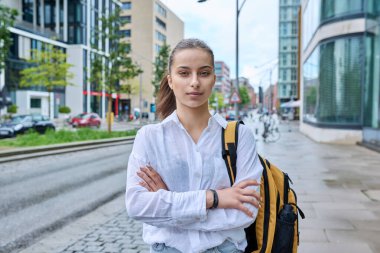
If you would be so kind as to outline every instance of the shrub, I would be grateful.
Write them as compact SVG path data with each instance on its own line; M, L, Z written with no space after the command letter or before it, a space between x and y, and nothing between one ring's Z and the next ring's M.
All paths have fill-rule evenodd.
M71 112L71 109L67 106L60 106L58 110L59 112L60 113L67 114Z
M11 114L13 114L17 113L18 106L14 104L10 105L7 109L7 112Z
M107 131L88 129L90 128L82 128L75 131L70 131L63 129L56 131L49 130L44 134L39 134L34 131L29 131L25 134L19 135L15 138L6 140L0 140L0 146L25 147L47 145L73 142L94 140L123 137L134 136L138 133L136 129L125 131L116 131L109 133Z

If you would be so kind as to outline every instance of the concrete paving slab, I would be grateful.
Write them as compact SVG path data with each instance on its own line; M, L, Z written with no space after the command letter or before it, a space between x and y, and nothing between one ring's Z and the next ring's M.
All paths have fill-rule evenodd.
M361 253L377 253L371 249L366 243L334 243L314 242L304 242L300 244L298 251L301 253L323 253L356 253L360 252Z
M367 230L362 231L354 230L356 231L351 230L347 231L348 230L326 230L326 234L329 241L333 243L355 243L366 242L372 249L379 248L380 248L379 234L373 231L365 231Z
M351 230L355 229L353 225L347 220L342 220L334 219L330 220L318 218L310 218L306 217L306 219L302 220L300 223L300 230L303 231L301 230L305 228L312 229L342 229Z
M305 229L300 230L300 240L303 242L328 242L328 239L324 229L307 229L303 228Z
M334 210L332 211L339 210L343 211L346 210L362 210L367 208L362 204L357 202L345 202L339 201L341 202L328 202L318 203L314 203L310 204L314 207L315 210Z
M376 201L380 201L380 190L365 190L364 192L371 200ZM380 188L380 185L378 185L379 186Z

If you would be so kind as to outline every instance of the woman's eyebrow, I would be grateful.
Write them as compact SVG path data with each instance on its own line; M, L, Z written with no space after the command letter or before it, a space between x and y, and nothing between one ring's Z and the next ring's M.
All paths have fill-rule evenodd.
M179 66L176 68L183 69L192 69L190 67L186 66ZM209 65L205 65L207 66L203 66L198 69L201 69L208 68L212 69L213 67Z
M212 69L214 67L208 65L200 67L200 69L208 68Z
M184 66L179 66L176 68L186 69L190 69L190 67Z

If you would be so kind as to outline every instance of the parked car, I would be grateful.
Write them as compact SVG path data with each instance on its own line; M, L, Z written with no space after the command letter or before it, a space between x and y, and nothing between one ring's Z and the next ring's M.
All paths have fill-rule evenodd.
M95 127L99 128L101 124L101 119L98 114L94 113L82 113L78 115L72 118L71 117L70 124L74 127Z
M29 115L18 115L14 116L8 121L0 125L0 138L13 137L19 134L22 134L26 132L31 129L33 129L39 133L44 134L48 129L55 130L55 126L53 122L46 116L38 114L33 114Z
M227 111L227 112L225 117L227 121L231 121L236 120L236 111L232 110L231 110Z

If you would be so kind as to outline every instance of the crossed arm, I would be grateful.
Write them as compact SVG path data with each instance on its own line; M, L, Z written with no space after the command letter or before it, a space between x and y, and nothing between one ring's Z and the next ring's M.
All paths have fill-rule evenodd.
M253 179L260 179L262 169L255 150L254 140L252 135L252 139L247 140L247 144L245 148L243 142L240 143L241 148L247 151L248 155L246 159L241 159L238 165L240 169L238 175L235 185L224 189L215 189L219 197L219 204L217 208L211 208L214 200L211 190L198 190L183 192L179 192L171 191L157 171L150 166L146 166L147 162L145 153L132 152L129 158L126 197L126 205L129 216L148 224L159 227L175 227L185 229L191 229L203 231L219 231L229 229L245 228L255 221L254 220L260 200L259 187L259 182ZM146 152L144 145L145 141L136 136L134 148L141 152Z
M260 193L246 187L251 186L259 186L259 183L255 180L251 180L247 179L231 187L219 190L216 190L219 199L219 203L217 208L228 209L236 209L241 211L245 213L248 217L253 217L253 213L244 203L250 204L258 208L260 207ZM145 188L150 192L156 192L159 190L164 190L169 191L168 187L162 179L160 175L156 172L152 166L149 165L141 167L137 174L142 180L138 184ZM208 190L206 192L206 208L209 209L213 206L214 198L212 191Z

